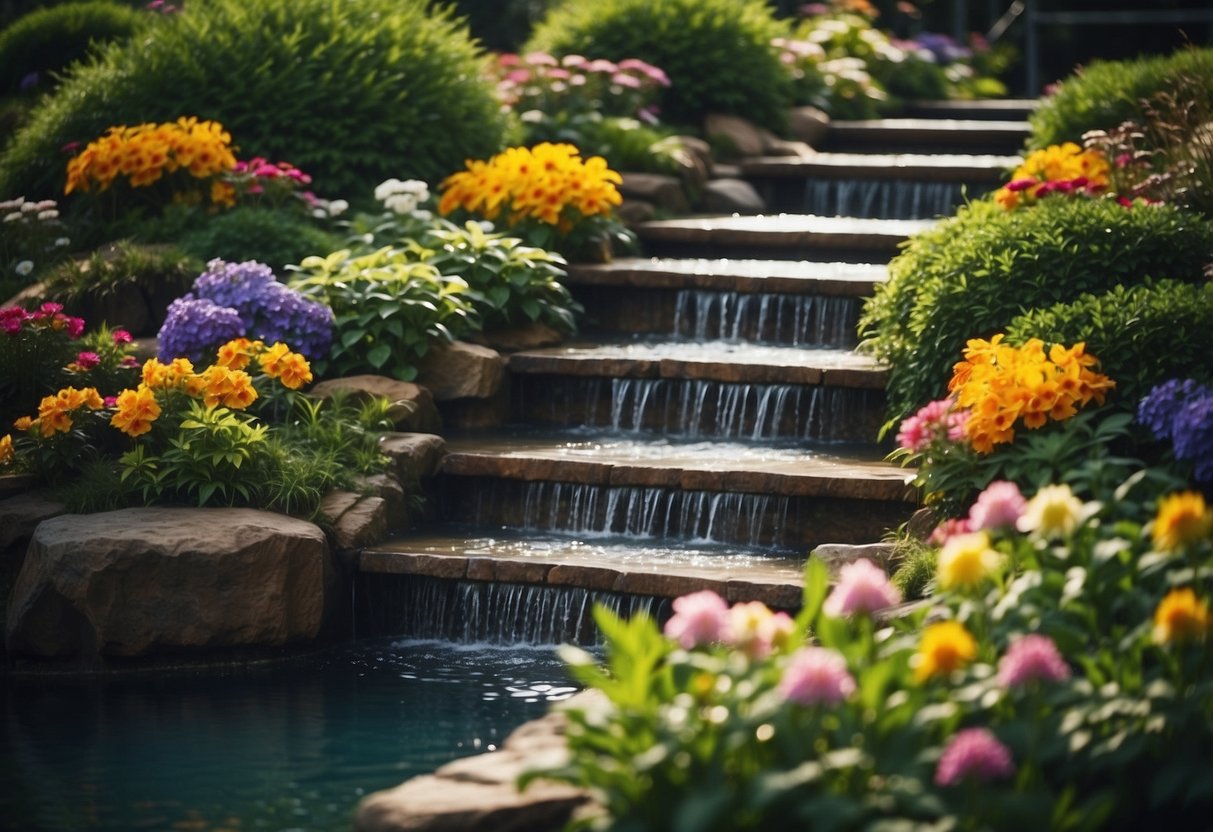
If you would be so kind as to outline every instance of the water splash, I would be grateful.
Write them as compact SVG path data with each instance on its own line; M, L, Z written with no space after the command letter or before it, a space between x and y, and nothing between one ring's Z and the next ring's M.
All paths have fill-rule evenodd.
M825 179L819 178L806 181L802 210L816 215L892 219L930 219L955 213L955 208L964 202L966 187L956 182L931 182L903 180L857 179ZM983 188L969 187L968 192L974 195Z
M682 290L676 294L674 318L675 335L700 341L719 340L733 341L744 340L754 343L849 348L856 346L860 299L856 297Z
M600 642L600 635L591 613L598 604L625 618L642 612L660 620L669 615L669 599L569 587L451 580L409 575L363 575L358 578L362 586L360 616L368 633L424 639L440 639L466 643L553 645L568 642L591 646Z

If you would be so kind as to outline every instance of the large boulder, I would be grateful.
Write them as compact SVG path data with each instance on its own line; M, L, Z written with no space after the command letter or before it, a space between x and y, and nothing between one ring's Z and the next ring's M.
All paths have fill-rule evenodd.
M435 406L433 396L429 389L416 384L378 375L366 374L332 379L317 383L309 391L310 395L325 398L341 393L359 402L371 398L384 398L390 403L388 414L398 430L432 432L440 431L442 426L441 417Z
M417 382L431 391L435 400L441 402L465 398L487 399L495 395L503 387L505 363L499 353L487 347L460 341L447 344L439 344L431 347L424 358L419 362Z
M43 657L92 656L143 657L156 652L246 647L277 647L311 639L319 635L334 574L323 530L307 521L250 509L136 508L88 515L64 515L44 521L35 530L11 596L5 633L9 653Z

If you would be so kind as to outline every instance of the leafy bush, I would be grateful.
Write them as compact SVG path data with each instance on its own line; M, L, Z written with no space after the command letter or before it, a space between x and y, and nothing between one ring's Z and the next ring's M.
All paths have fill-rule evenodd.
M405 381L416 377L418 361L426 355L433 340L449 341L469 330L472 307L465 295L468 286L461 278L441 274L434 266L418 261L405 250L388 246L369 254L355 255L347 248L323 257L315 256L304 259L289 286L327 305L334 313L334 339L329 356L315 361L318 373L335 377L362 372L386 373Z
M125 40L143 28L152 19L148 13L106 0L92 0L88 2L72 2L32 11L0 31L0 93L12 93L25 86L43 90L48 89L52 81L52 75L87 57L92 47L108 42Z
M1025 311L1075 299L1086 293L1102 293L1119 284L1134 285L1153 277L1198 282L1213 246L1213 223L1183 210L1163 205L1125 208L1111 200L1076 200L1050 197L1027 210L1005 211L993 202L975 202L961 208L956 215L913 237L890 265L890 276L865 306L860 325L865 349L890 364L888 394L890 418L886 430L930 400L939 398L968 338L992 336Z
M218 258L233 261L255 260L265 263L277 271L288 265L297 264L307 257L332 251L340 247L340 239L295 209L289 208L239 207L202 218L175 241L178 247L200 259Z
M476 48L448 11L427 11L427 3L386 0L340 3L316 0L218 0L190 5L168 25L154 27L136 44L112 44L95 64L76 68L55 94L36 111L0 160L0 193L53 193L63 186L61 147L70 142L89 141L114 124L174 120L185 112L220 121L238 139L243 155L289 160L314 174L319 193L365 192L393 170L432 180L451 171L467 158L495 152L503 139L503 118Z
M1101 371L1116 380L1116 400L1134 403L1161 381L1182 375L1213 383L1213 284L1195 285L1165 279L1134 286L1116 286L1104 294L1084 294L1076 300L1026 312L1013 319L1007 329L1008 342L1021 343L1035 337L1051 343L1085 342L1088 352L1099 357Z
M1213 49L1192 47L1180 50L1169 56L1149 56L1127 61L1093 61L1076 74L1062 81L1053 93L1045 98L1029 117L1031 131L1028 143L1029 149L1037 149L1067 141L1080 141L1087 131L1113 129L1126 120L1143 121L1143 101L1176 87L1180 76L1189 75L1202 79L1203 101L1206 113L1213 105Z
M636 57L665 70L672 84L660 98L660 118L672 124L700 124L706 114L716 112L735 114L776 130L784 124L791 97L790 80L770 43L784 32L783 26L774 19L768 6L759 0L666 0L657 4L644 0L601 0L593 3L565 3L553 9L537 27L523 52L541 51L560 56L574 54L617 61Z

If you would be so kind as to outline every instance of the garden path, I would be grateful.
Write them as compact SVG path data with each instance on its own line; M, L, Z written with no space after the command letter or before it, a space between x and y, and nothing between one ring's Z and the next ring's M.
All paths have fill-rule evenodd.
M449 581L495 582L580 591L670 598L702 588L714 588L730 601L761 600L779 608L797 605L804 558L822 543L871 543L908 518L917 505L907 471L882 460L889 447L875 442L884 407L884 368L854 350L861 299L872 292L902 240L965 200L997 187L1026 136L1026 108L975 106L875 122L836 122L823 152L804 159L749 159L738 168L778 213L762 216L695 217L643 223L638 230L646 256L570 268L568 285L588 311L582 337L559 347L516 353L510 357L508 429L451 438L436 484L434 523L420 533L397 537L360 554L361 573L421 576Z

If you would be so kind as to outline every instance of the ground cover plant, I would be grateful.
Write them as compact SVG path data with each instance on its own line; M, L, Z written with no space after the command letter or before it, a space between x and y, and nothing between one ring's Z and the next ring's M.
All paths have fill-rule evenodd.
M220 122L238 138L242 155L289 160L309 171L324 171L316 186L321 193L365 192L394 170L433 181L470 157L495 152L502 140L504 123L490 84L483 76L481 54L449 12L429 9L425 3L373 1L337 5L316 0L297 2L220 0L191 6L149 30L136 46L112 45L96 62L73 70L56 93L43 102L0 159L0 193L55 193L63 183L61 148L70 142L88 142L112 125L170 120L185 112Z

